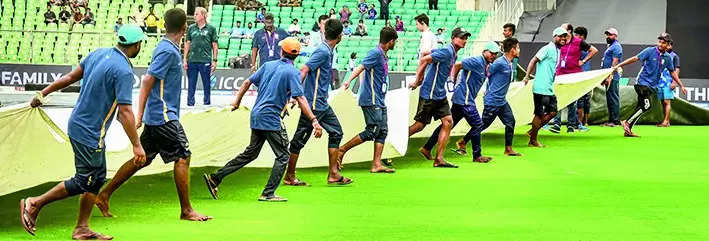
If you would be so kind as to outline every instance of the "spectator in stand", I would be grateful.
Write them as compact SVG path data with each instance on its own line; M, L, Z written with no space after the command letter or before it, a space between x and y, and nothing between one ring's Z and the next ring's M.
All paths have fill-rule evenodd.
M241 21L237 21L235 27L233 27L230 33L230 38L243 38L245 35L245 30L241 25Z
M429 5L429 10L438 10L438 0L430 0L428 1Z
M83 14L80 12L78 8L72 8L73 14L72 12L72 17L69 22L69 31L71 31L73 30L73 26L77 23L81 23L81 22L84 18L83 19Z
M356 53L354 52L352 52L350 58L348 65L348 71L351 72L356 68Z
M366 2L366 0L360 0L360 2L357 7L360 15L360 19L364 19L367 18L368 14L368 6Z
M95 21L93 13L92 13L90 8L86 8L86 12L83 19L82 19L81 23L85 25L87 24L91 24L95 25L96 22Z
M288 29L288 33L292 35L299 35L301 32L301 28L299 24L299 20L296 18L294 18L291 25L290 25Z
M264 21L265 16L266 14L266 10L265 8L261 8L260 10L261 11L256 14L256 22L258 22L263 23Z
M340 12L340 21L343 23L348 22L352 13L345 4Z
M395 30L398 32L405 32L404 25L403 21L402 21L400 16L396 16Z
M129 20L132 19L134 23L143 29L143 31L146 31L145 24L144 20L145 20L146 15L144 11L143 10L143 6L139 4L138 9L132 16L129 16Z
M114 33L117 33L121 26L122 27L123 25L122 20L123 19L119 17L115 25L114 26Z
M359 20L358 26L356 28L354 35L357 36L368 36L367 29L366 25L365 25L363 20Z
M337 19L337 17L338 17L336 12L334 8L331 8L328 15L330 19Z
M351 26L349 21L345 21L343 27L343 35L346 36L351 36L353 34L353 30Z
M59 15L59 20L63 23L68 23L68 22L71 17L71 13L68 11L67 11L65 6L62 6Z
M146 32L149 33L157 33L158 25L159 18L155 15L153 6L152 8L150 6L148 15L144 19L146 27Z
M443 34L443 30L444 29L440 28L438 29L437 30L436 38L438 43L439 44L443 44L444 42L445 36Z
M245 29L244 30L244 34L243 38L252 38L254 34L255 30L253 27L253 23L252 22L248 22L247 24L247 28Z
M51 9L48 4L47 10L44 14L44 19L45 17L44 23L46 24L53 23L57 23L56 15Z
M304 32L304 35L301 39L300 37L300 42L306 47L310 46L310 41L311 43L310 36L310 32Z
M375 6L373 3L370 7L370 9L368 11L368 19L372 20L376 19L377 13L376 9L375 11Z

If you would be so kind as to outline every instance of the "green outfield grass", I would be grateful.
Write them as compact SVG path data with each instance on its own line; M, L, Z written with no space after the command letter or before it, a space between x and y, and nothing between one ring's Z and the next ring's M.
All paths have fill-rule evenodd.
M288 203L264 203L256 201L271 169L248 168L229 176L220 187L220 200L211 200L200 176L217 168L192 168L192 200L196 210L215 217L210 222L196 223L178 220L180 210L171 173L132 178L114 194L111 205L115 218L102 218L96 208L91 223L94 230L115 236L117 240L641 240L709 240L709 159L706 152L709 146L709 126L698 127L678 126L663 129L652 126L639 126L634 130L643 137L634 139L622 138L622 128L592 127L591 132L555 135L545 131L539 138L548 147L540 149L526 148L526 126L517 129L514 148L525 156L515 158L502 156L503 136L500 131L483 135L484 154L495 157L490 164L472 164L470 156L461 157L447 152L447 159L460 165L460 169L433 169L431 161L424 161L416 151L424 141L420 139L411 140L407 157L394 159L397 174L369 174L368 163L345 165L344 174L354 179L356 183L347 187L327 187L326 182L326 168L299 169L299 178L314 184L310 187L280 187L277 193L290 199ZM69 240L77 216L78 198L73 198L54 203L43 210L38 220L37 237L31 237L22 229L18 214L18 200L29 195L38 195L55 184L51 183L0 197L0 240Z

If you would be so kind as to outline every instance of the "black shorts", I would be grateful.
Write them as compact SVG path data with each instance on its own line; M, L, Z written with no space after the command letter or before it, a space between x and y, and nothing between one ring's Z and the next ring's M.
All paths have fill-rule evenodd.
M147 156L146 166L150 164L158 153L166 164L181 159L186 159L192 154L189 150L189 143L183 128L178 120L172 120L163 125L155 126L146 125L140 137L141 143Z
M414 120L428 125L431 121L431 117L435 119L433 120L437 120L447 116L451 115L450 108L449 104L447 99L435 100L427 100L419 97L417 112L414 118Z
M106 165L105 148L101 148L97 149L78 142L71 138L70 141L74 154L76 172L74 176L64 182L67 192L71 196L88 192L98 194L100 189L105 182L106 178Z
M556 112L557 112L557 100L556 96L552 95L545 95L533 93L534 107L534 114L538 116L542 116L549 113Z

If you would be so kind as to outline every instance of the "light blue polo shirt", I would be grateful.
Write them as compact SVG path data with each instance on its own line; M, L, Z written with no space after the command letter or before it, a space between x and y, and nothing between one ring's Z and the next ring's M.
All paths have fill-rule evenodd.
M662 71L666 69L671 72L675 71L674 70L674 65L671 56L666 52L662 53L655 47L648 47L639 53L637 56L643 64L643 66L637 80L637 84L652 87L657 87L659 83Z
M134 73L130 62L126 55L115 48L100 48L90 53L81 61L80 66L83 71L83 79L81 83L81 88L77 102L69 119L68 126L68 134L70 138L84 145L94 148L101 149L105 148L104 137L117 111L119 104L132 105L132 88L134 81Z
M433 61L426 67L425 76L421 87L419 96L424 99L429 100L441 100L446 98L447 92L445 86L453 65L457 57L453 45L449 44L448 46L432 50L431 57L432 55Z
M610 44L604 53L604 56L603 56L601 68L610 68L614 66L612 66L613 58L617 58L619 60L618 63L622 62L623 52L621 44L617 40ZM615 72L614 75L614 80L618 80L620 77L619 73Z
M306 63L310 70L307 74L303 84L304 95L308 101L310 108L317 111L327 110L329 106L327 101L328 97L328 90L333 77L332 66L333 51L328 44L324 43L318 46L310 58Z
M487 77L487 62L483 56L477 56L464 59L462 62L462 75L456 85L452 99L452 103L460 105L475 105L474 101L482 85Z
M281 131L281 113L290 98L303 96L303 90L299 82L300 78L300 72L293 66L293 62L285 58L279 60L265 63L256 73L249 77L250 82L258 87L258 95L255 103L251 111L250 120L250 125L252 129L271 131Z
M280 28L274 27L274 32L268 34L264 29L260 29L255 32L253 37L252 48L257 48L260 61L259 62L259 66L263 66L264 63L269 61L278 60L281 58L281 47L277 44L281 41L290 35L284 30Z
M378 47L369 51L366 57L362 60L361 65L363 65L365 69L364 74L364 78L359 90L359 106L374 106L382 108L386 108L385 99L385 95L387 91L388 65L388 58L380 47Z
M556 67L558 63L558 59L560 52L559 50L553 42L550 42L539 50L534 56L540 60L537 64L537 69L534 81L533 82L533 93L545 95L554 95L554 91L553 86L555 75Z
M502 106L507 104L506 97L510 84L513 80L515 68L505 56L497 58L488 68L489 76L488 84L486 93L484 97L484 105L495 106Z
M147 100L143 121L147 125L155 126L162 125L173 120L179 120L182 72L182 57L178 46L174 43L167 39L162 39L153 52L151 62L148 68L147 73L155 78L156 80L151 90Z

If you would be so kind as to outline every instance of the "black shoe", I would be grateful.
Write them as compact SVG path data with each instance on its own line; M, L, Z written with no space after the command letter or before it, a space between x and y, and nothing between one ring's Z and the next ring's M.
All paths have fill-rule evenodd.
M203 174L203 177L205 181L205 183L213 199L217 200L218 198L218 191L217 184L214 182L209 174Z
M384 165L388 167L392 167L393 165L393 161L392 161L389 159L383 159L382 158L381 163Z
M558 125L555 124L553 125L549 128L549 131L553 133L558 133L556 134L560 133L561 129L562 128Z
M575 128L571 127L567 127L567 133L573 133L577 130Z

